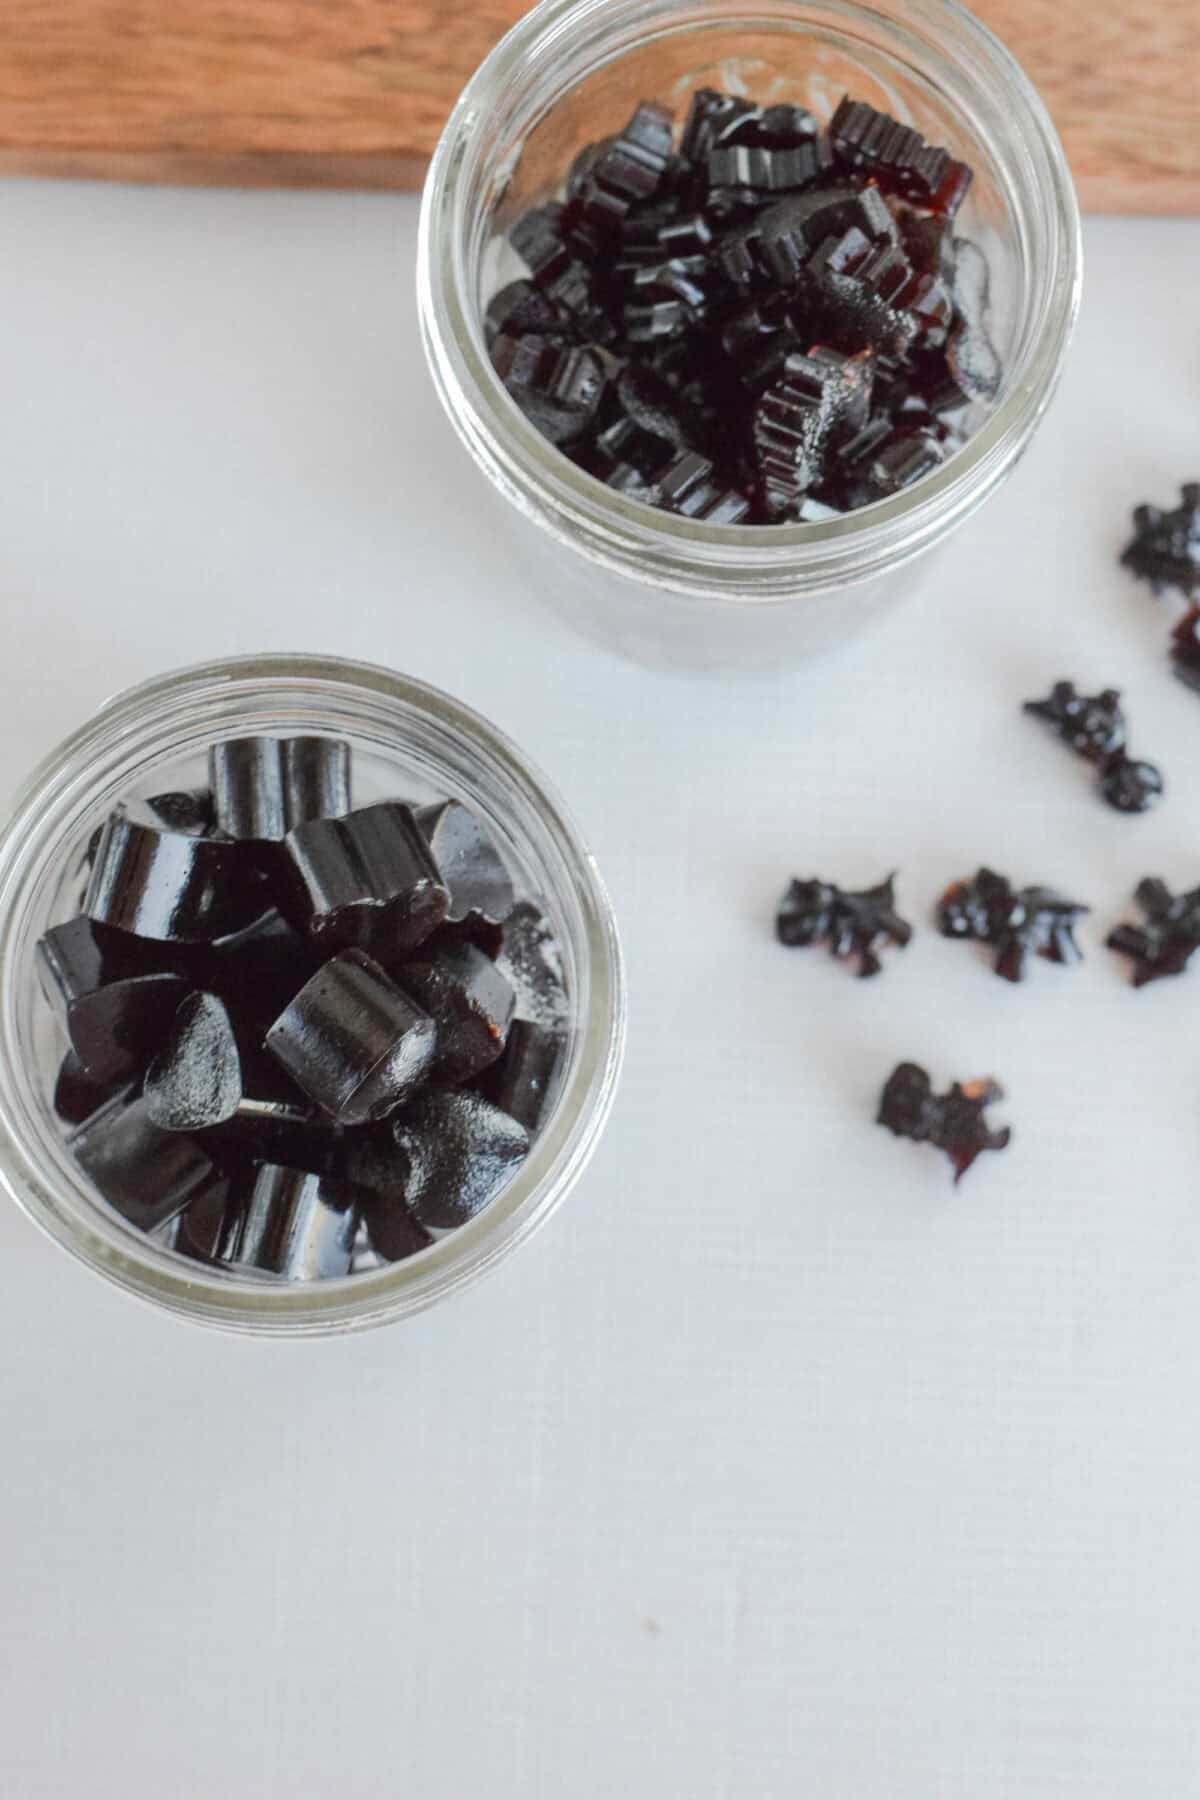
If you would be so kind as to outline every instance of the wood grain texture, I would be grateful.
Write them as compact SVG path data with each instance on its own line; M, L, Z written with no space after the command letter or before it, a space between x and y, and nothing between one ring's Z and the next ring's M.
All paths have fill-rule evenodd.
M4 0L0 68L0 171L185 183L402 188L416 185L448 110L472 69L524 8L512 0L244 0ZM976 9L1010 46L1040 86L1064 138L1084 205L1091 210L1200 213L1200 24L1195 0L1159 0L1152 10L1132 0L1105 7L1090 0L980 0Z

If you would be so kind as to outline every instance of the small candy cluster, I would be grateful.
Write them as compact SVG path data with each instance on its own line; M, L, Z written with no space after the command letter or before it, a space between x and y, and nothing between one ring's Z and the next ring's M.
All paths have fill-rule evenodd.
M994 951L994 972L1013 983L1023 979L1030 955L1068 966L1082 959L1074 930L1090 909L1043 886L1015 887L997 872L981 867L972 879L954 882L942 895L936 916L941 935L979 943ZM792 880L780 903L775 926L780 941L792 947L825 943L837 959L857 958L860 977L881 971L880 947L888 943L904 948L913 932L896 910L893 875L874 888L852 893L820 880ZM1164 781L1158 767L1130 756L1126 720L1116 688L1087 697L1066 680L1057 682L1046 699L1025 702L1024 712L1047 723L1066 745L1098 771L1098 790L1109 805L1124 813L1143 813L1163 795ZM883 1091L877 1120L895 1134L939 1147L951 1158L957 1181L982 1151L1006 1147L1010 1131L991 1131L983 1114L1003 1092L992 1080L952 1086L945 1095L935 1096L926 1070L905 1062L894 1071ZM1147 876L1135 889L1144 922L1119 924L1105 940L1111 949L1131 960L1134 987L1184 972L1200 947L1200 887L1174 895L1159 878ZM1200 483L1183 485L1180 507L1170 512L1142 504L1134 512L1135 534L1120 560L1158 593L1170 589L1189 599L1200 594ZM1200 692L1200 604L1193 604L1174 630L1172 654L1178 676Z
M1181 487L1179 507L1165 510L1146 504L1138 505L1133 512L1134 535L1122 554L1121 563L1140 579L1147 581L1155 593L1176 592L1187 604L1172 632L1170 654L1175 673L1185 684L1200 692L1200 606L1195 597L1200 595L1200 483L1190 482Z
M994 951L994 972L1010 982L1022 981L1030 955L1067 966L1082 960L1074 929L1090 909L1042 886L1014 887L1005 877L983 867L971 879L954 882L943 894L936 913L941 935L979 943ZM878 951L887 942L903 949L912 938L912 927L896 911L893 875L873 888L854 892L820 880L793 880L780 901L776 922L778 940L793 948L824 943L838 960L857 958L859 976L873 976L883 967ZM983 1115L987 1106L1002 1097L1002 1090L990 1079L952 1088L944 1097L933 1096L929 1075L915 1064L900 1064L885 1088L877 1121L893 1132L944 1149L953 1162L957 1182L982 1150L1005 1148L1010 1132L991 1133ZM1145 916L1143 925L1121 924L1108 935L1108 947L1132 960L1134 986L1183 971L1200 946L1200 887L1175 897L1157 877L1141 881L1135 896Z
M1024 711L1047 722L1071 749L1098 770L1098 788L1105 801L1116 810L1134 814L1148 810L1164 793L1164 779L1156 765L1132 758L1127 749L1127 727L1118 689L1107 689L1093 697L1080 696L1070 681L1057 682L1047 699L1025 702Z
M539 430L581 467L620 493L686 517L721 525L818 519L887 498L936 468L960 444L966 407L996 398L1003 370L987 329L989 269L979 246L954 234L953 220L973 177L970 169L884 113L844 97L825 131L811 113L794 105L759 106L729 93L702 88L694 94L677 143L671 114L644 102L617 135L582 150L568 174L564 195L519 218L508 239L528 273L499 290L486 311L491 362L508 392Z
M350 746L334 739L256 737L215 744L210 753L210 790L121 805L93 840L82 914L48 931L38 947L42 986L71 1043L54 1098L75 1158L107 1201L131 1223L187 1256L239 1270L310 1281L405 1258L474 1216L496 1195L526 1154L554 1080L566 1034L566 991L556 940L537 907L517 898L502 856L475 816L456 800L415 807L398 800L352 809Z

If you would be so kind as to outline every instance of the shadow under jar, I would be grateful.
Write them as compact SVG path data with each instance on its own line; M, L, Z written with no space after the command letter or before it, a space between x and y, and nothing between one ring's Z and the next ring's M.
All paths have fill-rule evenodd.
M507 502L522 567L533 590L591 636L646 661L721 669L775 665L835 645L911 585L921 559L972 513L1015 465L1046 409L1060 373L1078 305L1082 265L1077 204L1059 141L1032 84L996 38L952 0L693 0L544 0L505 37L476 73L447 124L425 187L417 277L426 354L443 405L475 460ZM620 128L640 100L657 100L682 122L693 90L704 85L760 101L800 103L826 124L844 93L893 115L971 166L975 178L955 223L988 257L991 283L990 330L1006 371L998 400L966 419L967 441L936 471L895 496L849 514L811 524L715 526L668 514L609 489L567 460L516 407L489 364L482 319L489 298L513 273L505 234L529 207L558 194L577 151Z
M556 797L514 745L476 714L437 690L380 668L329 659L265 656L196 667L158 679L117 698L56 751L26 785L0 838L0 1178L33 1221L91 1268L137 1295L193 1320L257 1334L314 1335L357 1329L404 1317L455 1291L507 1254L547 1217L579 1177L606 1121L622 1058L625 1010L621 959L613 913L595 865ZM36 946L48 929L79 914L93 836L116 806L205 785L211 744L251 736L333 738L350 745L354 806L403 797L420 804L448 797L469 808L500 851L519 898L534 901L556 937L567 992L563 1040L553 1082L527 1156L506 1186L473 1218L406 1259L338 1278L290 1281L184 1258L105 1204L72 1155L54 1095L66 1044L39 987Z

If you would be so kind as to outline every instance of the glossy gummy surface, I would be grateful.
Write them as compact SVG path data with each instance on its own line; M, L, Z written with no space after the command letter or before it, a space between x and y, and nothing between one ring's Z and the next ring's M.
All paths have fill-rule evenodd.
M932 1145L947 1154L954 1168L956 1185L983 1151L1005 1149L1011 1140L1011 1128L992 1129L984 1116L989 1106L1003 1099L1003 1090L996 1082L987 1079L961 1084L956 1081L944 1095L935 1095L928 1072L914 1063L902 1063L892 1072L881 1096L877 1121L897 1136Z
M34 778L0 847L2 953L19 976L4 992L0 1042L0 1168L10 1190L60 1242L126 1288L191 1317L244 1330L294 1333L344 1329L383 1321L428 1304L475 1276L541 1221L575 1178L606 1112L619 1055L623 1009L619 959L610 914L592 866L548 791L511 747L475 716L435 691L368 667L294 658L267 658L183 672L114 702ZM122 1192L132 1144L138 1161L147 1149L142 1102L120 1131L93 1135L94 1161L112 1192L109 1206L99 1202L67 1139L73 1123L53 1111L56 1087L68 1112L92 1103L73 1068L61 1073L62 1043L35 980L34 946L47 927L79 904L77 868L96 826L123 796L187 788L203 773L208 745L220 739L274 734L342 737L353 745L363 803L399 791L424 806L447 794L474 810L495 837L514 876L551 919L567 973L561 1052L538 1138L503 1193L465 1227L393 1267L368 1258L350 1277L284 1282L267 1270L213 1267L203 1257L224 1231L211 1205L207 1226L188 1225L190 1250L181 1256L170 1249L184 1234L174 1216L245 1167L246 1152L300 1172L339 1178L319 1154L306 1109L255 1083L226 1122L205 1133L205 1164L195 1170L168 1170L160 1192ZM186 954L208 964L220 947L187 945ZM165 1134L175 1154L194 1141L185 1134ZM162 1228L143 1236L143 1219Z

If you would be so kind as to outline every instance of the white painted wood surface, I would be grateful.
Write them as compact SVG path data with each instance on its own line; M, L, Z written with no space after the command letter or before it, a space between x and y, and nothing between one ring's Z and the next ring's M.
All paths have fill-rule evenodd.
M633 997L628 1061L612 1126L584 1182L544 1235L472 1294L411 1324L357 1340L285 1347L221 1339L144 1311L56 1253L10 1205L0 1207L0 1634L0 1792L14 1800L476 1800L1155 1800L1200 1794L1200 1434L1200 976L1135 995L1100 941L1140 874L1200 881L1200 702L1165 674L1166 611L1114 567L1130 504L1169 498L1200 463L1196 224L1091 221L1084 320L1060 401L1016 478L943 558L921 599L839 659L763 683L697 683L610 661L533 608L498 549L498 511L443 424L419 359L411 291L414 201L8 185L0 190L0 586L4 624L0 775L5 788L108 692L169 665L257 647L324 649L391 662L454 689L516 735L564 789L599 854L624 925ZM1018 991L927 929L874 985L771 941L773 901L793 871L868 880L897 865L905 907L922 925L941 884L989 857L1021 880L1052 880L1096 906L1081 970L1038 969ZM900 1055L1007 1080L1016 1143L953 1193L939 1161L871 1126L877 1085ZM1163 761L1172 790L1157 815L1126 822L1092 801L1086 771L1016 711L1060 674L1125 688L1137 752Z

